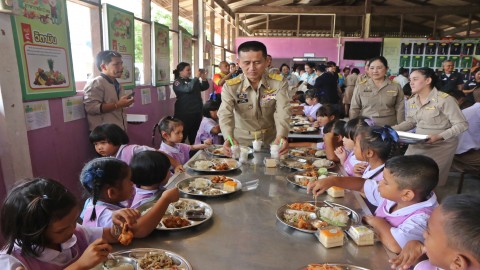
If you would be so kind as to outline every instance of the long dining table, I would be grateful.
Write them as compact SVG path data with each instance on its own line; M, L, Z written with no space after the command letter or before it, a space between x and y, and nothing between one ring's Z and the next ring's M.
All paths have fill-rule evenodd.
M210 205L213 210L212 218L197 226L186 229L171 231L156 230L146 238L134 240L131 245L126 247L117 245L113 248L117 251L138 248L156 248L171 251L184 257L194 269L203 270L210 269L299 269L311 263L337 263L354 265L374 270L391 268L387 260L392 256L378 240L373 246L358 246L350 239L345 239L344 246L326 249L312 233L305 233L289 227L278 220L276 216L277 209L288 203L312 201L312 196L306 193L306 189L297 187L286 180L286 176L293 171L287 167L265 168L264 158L270 156L266 148L261 151L253 153L247 161L234 171L223 173L223 175L239 180L243 185L243 190L219 197L203 197L184 195L180 197L200 200ZM325 200L347 206L362 216L372 214L358 192L346 190L344 198L333 198L325 194L318 197L318 201ZM204 174L189 169L185 172L173 175L166 187L171 188L184 179ZM213 157L201 150L193 156L191 160L204 159Z

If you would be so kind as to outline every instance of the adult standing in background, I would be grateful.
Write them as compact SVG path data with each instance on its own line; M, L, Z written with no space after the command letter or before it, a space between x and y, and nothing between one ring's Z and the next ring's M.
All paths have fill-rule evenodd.
M350 106L355 86L355 83L360 72L358 68L353 68L351 72L345 79L345 90L343 98L343 102L346 115L348 118L349 114Z
M464 83L462 74L461 74L454 70L455 69L454 62L451 60L445 60L442 64L443 71L441 75L440 74L440 79L437 85L438 89L438 90L442 91L446 93L450 93L454 91L458 90L462 91Z
M354 90L349 113L350 118L354 118L361 116L372 118L376 125L382 126L387 125L393 126L404 121L405 117L405 108L403 91L399 84L391 81L385 76L388 69L388 65L387 60L382 56L370 59L369 72L370 77L367 81L363 81L356 85Z
M313 86L317 77L315 70L315 63L311 62L307 62L305 65L305 71L306 72L301 75L300 80L301 84L299 85L298 90L306 92L305 91L307 90L313 88Z
M213 77L215 96L216 94L216 100L221 100L220 96L222 91L222 88L226 80L232 78L232 74L233 74L230 70L230 65L225 61L221 61L219 64L220 73L215 73Z
M464 84L463 92L465 93L466 97L466 99L472 103L474 103L476 102L473 96L473 92L476 90L480 89L480 68L476 68L472 73L472 78Z
M401 131L406 131L416 128L416 133L421 134L428 135L428 139L426 143L412 144L409 145L405 155L412 155L419 154L428 156L435 160L438 165L440 170L439 177L439 186L445 185L458 143L458 135L468 129L468 124L455 99L446 93L440 92L435 88L437 77L434 71L429 68L418 68L410 74L410 82L413 96L407 101L407 119L392 128Z
M286 63L282 64L280 68L281 74L287 81L288 85L288 89L289 97L293 97L293 95L297 89L298 81L298 79L296 75L295 75L290 72L290 68Z
M206 73L199 71L196 76L191 80L192 71L189 63L181 62L173 72L175 76L175 80L173 85L173 89L177 97L175 104L174 117L179 119L184 123L183 138L182 142L184 142L188 136L189 143L193 144L202 119L202 113L203 103L201 95L201 92L206 90L210 87L206 78Z
M327 67L322 64L317 66L316 71L318 76L315 81L313 88L319 90L320 102L323 103L328 103L337 106L340 98L338 94L338 90L337 79L333 73L327 71Z
M399 83L402 88L402 90L404 86L409 83L409 79L408 78L409 74L409 70L402 67L399 70L398 75L392 80L394 81L398 83Z
M469 107L462 110L462 112L466 119L469 126L467 130L459 135L459 143L456 150L452 165L452 169L459 172L470 171L480 171L480 97L480 89L476 89L473 93L474 99L476 103Z
M355 81L355 86L363 82L366 82L368 79L370 75L369 76L369 71L370 59L369 59L365 61L364 73L359 75L357 78L356 83Z
M279 144L282 140L282 145L280 149L280 153L286 153L288 150L288 143L287 138L289 130L290 110L289 101L287 95L288 84L280 74L266 74L265 69L267 64L266 60L267 50L263 43L256 41L248 41L239 45L237 53L238 57L238 62L244 73L237 77L227 81L223 89L222 98L222 102L218 113L220 128L224 136L225 140L224 148L229 152L231 145L228 138L231 138L234 144L250 145L255 138L262 139L265 145L269 145L270 143Z
M86 83L84 90L84 104L90 131L102 124L116 124L124 130L127 130L126 114L123 108L130 106L134 101L133 96L125 95L125 91L116 78L121 78L123 71L123 63L121 54L115 51L107 50L98 53L95 60L97 68L101 71L101 75Z

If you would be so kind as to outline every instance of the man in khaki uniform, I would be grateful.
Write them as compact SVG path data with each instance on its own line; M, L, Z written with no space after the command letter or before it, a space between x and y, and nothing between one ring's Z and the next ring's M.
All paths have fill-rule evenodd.
M399 84L386 79L385 80L383 86L378 89L372 79L367 79L369 80L360 83L355 87L350 107L349 116L352 119L361 116L372 118L377 126L381 126L388 125L392 126L403 122L405 118L405 111L404 94Z
M267 145L271 143L278 144L282 141L281 153L288 151L288 145L287 138L289 130L290 109L287 95L288 85L281 75L277 74L267 74L265 70L267 63L266 58L267 54L265 44L255 41L249 41L240 45L238 49L238 62L244 73L235 78L226 81L222 91L222 102L218 112L220 128L225 139L224 147L229 150L230 146L229 137L231 137L235 144L248 145L255 139L255 135Z

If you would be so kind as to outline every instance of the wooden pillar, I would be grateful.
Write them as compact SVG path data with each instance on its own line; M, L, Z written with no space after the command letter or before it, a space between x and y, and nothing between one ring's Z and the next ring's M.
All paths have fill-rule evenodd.
M193 57L193 68L194 68L192 73L195 74L197 70L201 67L203 67L203 59L200 48L202 48L198 45L200 44L200 39L203 34L203 32L199 30L204 27L203 26L203 18L200 5L204 2L202 1L196 0L192 0L193 18L193 36L196 37L196 42L194 39L193 44L194 48L192 49L194 50Z
M269 34L269 22L270 16L268 13L266 16L266 35L268 38Z
M143 41L142 52L144 56L151 55L152 51L151 50L151 29L152 25L150 24L142 23L142 43ZM143 74L144 78L143 83L148 84L152 81L152 72L151 57L143 57ZM151 8L150 4L151 4L150 0L142 0L142 19L146 21L151 21Z
M173 50L173 66L177 66L180 61L180 53L181 49L179 46L179 37L180 39L179 32L179 0L172 0L172 23L171 27L173 31L171 34L172 34L172 41L173 45L171 49Z
M240 22L239 15L237 12L235 15L235 37L239 37L240 35L239 36L240 32Z
M403 37L404 20L404 14L401 14L400 17L400 24L399 37Z
M300 15L297 15L297 27L296 36L299 37L300 35Z
M371 13L371 0L366 0L365 3L365 14L363 24L364 25L363 30L363 38L369 38L370 34Z
M436 37L436 33L437 23L437 17L438 17L436 13L434 16L434 23L433 27L432 36L435 40Z
M221 52L222 50L221 60L225 60L225 49L224 51L225 45L225 12L226 11L222 10L221 15L220 26L221 38L220 42Z
M210 18L210 40L212 45L212 49L215 42L215 11L214 13L215 4L214 0L211 0L210 3L211 3ZM212 61L214 58L214 52L211 57ZM213 66L213 63L212 64Z
M471 27L472 17L472 13L469 13L468 23L467 26L466 37L468 38L470 37Z

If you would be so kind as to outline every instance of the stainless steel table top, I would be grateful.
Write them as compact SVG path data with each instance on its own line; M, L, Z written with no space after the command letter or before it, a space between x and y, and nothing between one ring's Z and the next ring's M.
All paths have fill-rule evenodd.
M311 195L307 195L305 189L298 188L286 181L285 175L291 172L288 168L265 168L262 161L267 154L266 150L255 154L239 169L226 174L241 181L243 185L252 180L259 179L258 186L254 189L241 191L222 197L213 198L189 197L204 201L212 206L214 214L211 220L193 228L173 232L155 231L149 236L143 239L135 239L129 247L115 246L115 249L146 248L159 248L175 252L187 259L194 269L297 269L310 263L344 263L356 265L376 270L381 269L390 269L387 252L379 241L373 246L357 247L350 238L343 247L326 249L313 234L303 233L288 227L276 220L276 212L279 207L287 203L312 200ZM334 199L326 195L319 196L318 200L327 200L342 204L351 208L361 215L370 214L370 212L357 192L346 191L345 198ZM167 187L172 187L181 180L199 174L189 170L185 173L174 175ZM207 157L204 152L198 152L192 159Z

